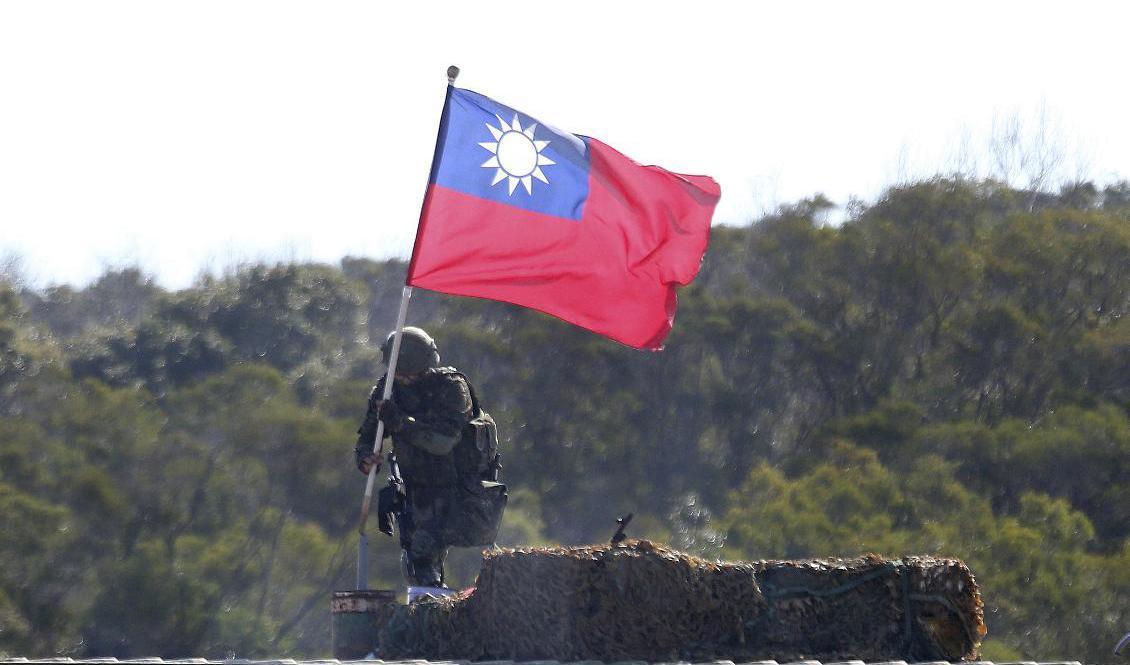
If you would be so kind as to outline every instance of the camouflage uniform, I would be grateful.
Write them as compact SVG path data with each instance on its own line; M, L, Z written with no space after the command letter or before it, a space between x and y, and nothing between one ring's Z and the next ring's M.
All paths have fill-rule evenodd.
M391 436L406 491L405 517L398 526L403 550L402 559L409 585L443 586L443 567L449 546L458 540L450 534L460 525L451 523L459 480L452 451L461 438L464 426L472 419L472 401L467 381L451 368L428 367L407 380L398 378L393 387L392 400L398 408L398 417L386 420L385 436ZM378 410L386 376L370 392L367 414L360 428L356 451L359 462L371 452L379 418Z

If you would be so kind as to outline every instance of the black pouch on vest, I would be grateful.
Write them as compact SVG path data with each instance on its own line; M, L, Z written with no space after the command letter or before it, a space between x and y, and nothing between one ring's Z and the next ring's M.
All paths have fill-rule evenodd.
M379 531L389 536L393 536L393 520L402 520L404 508L404 495L401 489L391 483L378 491L378 525Z

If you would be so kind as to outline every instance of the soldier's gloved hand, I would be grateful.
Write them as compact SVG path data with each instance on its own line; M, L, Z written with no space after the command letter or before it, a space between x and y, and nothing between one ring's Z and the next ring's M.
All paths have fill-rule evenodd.
M357 460L357 466L360 472L368 476L374 465L375 465L378 472L381 466L381 461L379 456L371 452L366 455L362 455L360 451L358 451Z
M393 400L386 400L381 402L379 409L379 417L384 423L387 430L391 432L401 432L407 424L412 421L411 417L405 414Z

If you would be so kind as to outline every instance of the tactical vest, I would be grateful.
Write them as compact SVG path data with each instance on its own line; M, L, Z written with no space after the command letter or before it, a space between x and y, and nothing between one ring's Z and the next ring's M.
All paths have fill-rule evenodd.
M459 478L452 453L441 455L432 454L423 448L413 445L410 434L393 434L394 441L410 444L396 446L396 455L405 482L412 485L453 486L458 484ZM455 370L451 368L430 369L416 382L410 385L394 384L393 400L409 415L431 417L455 416L454 408L442 403L441 396L447 392L447 384L455 379L451 377Z

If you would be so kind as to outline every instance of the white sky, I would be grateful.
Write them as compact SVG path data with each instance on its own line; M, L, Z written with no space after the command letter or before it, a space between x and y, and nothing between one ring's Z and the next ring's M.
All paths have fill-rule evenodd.
M949 169L964 137L980 147L995 117L1027 117L1044 107L1071 173L1102 181L1130 174L1130 126L1126 32L1130 12L1123 3L1079 2L708 2L441 3L236 1L67 2L0 0L0 257L18 255L33 283L84 283L108 266L139 265L169 287L187 286L200 271L263 258L335 261L342 256L408 256L427 176L449 63L463 67L459 83L566 130L599 138L638 161L717 178L724 193L714 221L740 224L768 207L820 191L841 204L853 195L869 200L897 178Z

